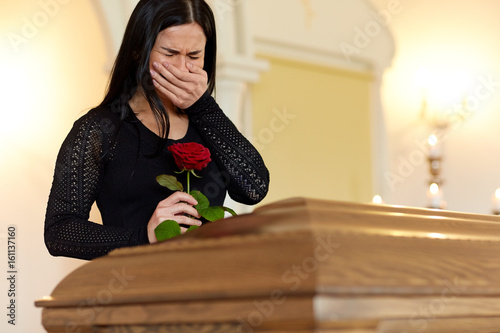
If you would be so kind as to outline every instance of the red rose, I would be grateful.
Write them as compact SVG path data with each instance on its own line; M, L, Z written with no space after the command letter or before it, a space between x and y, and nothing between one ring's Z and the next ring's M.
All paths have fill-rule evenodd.
M210 155L210 150L198 143L191 142L189 143L182 143L174 144L168 147L168 150L172 152L175 161L177 165L182 171L187 170L201 170L206 167L211 160Z

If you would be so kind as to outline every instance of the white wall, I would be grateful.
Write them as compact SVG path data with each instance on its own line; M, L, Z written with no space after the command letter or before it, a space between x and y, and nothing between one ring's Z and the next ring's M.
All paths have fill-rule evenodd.
M428 90L435 90L441 98L451 92L461 94L469 100L475 111L467 114L466 120L457 122L444 141L443 186L444 196L450 210L489 214L491 210L491 198L496 188L500 186L500 158L497 152L499 139L500 111L500 47L498 41L500 2L493 0L478 1L468 0L412 1L400 0L401 12L393 17L389 27L394 35L396 46L396 55L392 66L384 75L382 100L387 122L390 157L390 168L383 173L401 176L396 181L384 183L389 188L385 199L388 203L423 207L427 206L426 193L429 176L427 162L418 160L422 155L418 142L425 142L430 130L418 119L423 94L417 79L419 67L427 67L434 77L433 82L441 82ZM434 101L441 109L449 109L462 98ZM390 0L375 0L380 9L387 8ZM462 71L461 80L454 79L453 75L458 70ZM493 80L491 87L487 87L481 82Z
M1 161L0 166L0 244L1 254L0 305L1 309L0 332L38 333L43 331L41 324L41 310L34 307L34 301L51 293L56 284L83 261L50 257L43 242L43 229L45 210L53 173L57 151L74 121L102 98L107 79L104 69L106 50L95 12L90 1L11 0L0 2L0 136ZM9 301L7 279L7 227L10 223L17 226L16 246L17 250L16 265L17 275L16 297L17 315L16 326L7 324L6 307Z
M291 59L338 68L374 74L371 101L371 126L373 166L372 187L376 193L385 195L387 188L380 176L388 167L388 160L386 138L385 117L380 100L380 86L384 70L390 65L394 54L394 42L392 36L383 19L378 16L378 9L368 0L249 0L251 27L256 52ZM332 92L331 103L311 116L321 120L321 113L330 108L335 108L335 92ZM385 9L386 13L398 12L399 8L392 6ZM360 39L360 29L363 36Z

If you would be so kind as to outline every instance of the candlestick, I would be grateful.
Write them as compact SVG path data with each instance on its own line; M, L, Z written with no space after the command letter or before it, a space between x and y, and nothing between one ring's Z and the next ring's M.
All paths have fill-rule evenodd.
M428 139L429 147L429 157L432 159L437 159L441 158L441 151L438 145L438 139L436 135L432 134L433 135L430 135Z
M500 188L497 188L495 192L492 197L493 209L493 214L498 215L500 215Z
M441 144L435 134L431 134L428 139L429 149L428 157L429 165L429 171L431 177L429 181L429 185L434 184L440 186L443 184L443 180L441 177L442 157L442 153Z

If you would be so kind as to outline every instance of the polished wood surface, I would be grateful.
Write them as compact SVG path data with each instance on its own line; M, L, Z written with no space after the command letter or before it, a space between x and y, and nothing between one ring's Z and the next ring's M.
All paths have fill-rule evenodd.
M47 332L352 332L500 332L500 286L500 217L403 207L339 202L299 198L279 202L259 208L253 213L215 222L175 239L157 244L116 250L79 268L62 280L49 297L37 301L36 305L43 308L42 321Z

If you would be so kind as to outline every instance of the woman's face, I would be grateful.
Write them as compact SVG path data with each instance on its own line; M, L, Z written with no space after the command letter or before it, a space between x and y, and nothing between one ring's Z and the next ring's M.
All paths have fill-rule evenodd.
M176 67L183 71L188 71L186 64L190 63L195 66L202 68L204 67L204 59L205 53L206 37L200 25L196 23L191 23L182 25L170 27L161 31L158 35L151 52L149 65L150 69L154 69L153 64L155 61L159 64L167 63Z

